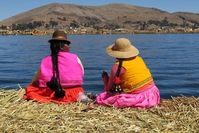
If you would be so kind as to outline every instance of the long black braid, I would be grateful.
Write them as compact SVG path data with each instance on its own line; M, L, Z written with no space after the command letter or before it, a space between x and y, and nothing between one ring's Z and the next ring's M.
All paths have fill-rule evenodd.
M50 46L51 52L52 61L53 71L53 76L49 82L47 82L47 86L53 90L55 91L55 97L60 98L64 97L65 95L65 91L63 90L62 89L60 82L59 70L58 65L58 54L60 50L60 48L64 46L65 44L64 42L58 41L53 41L55 42L51 42Z

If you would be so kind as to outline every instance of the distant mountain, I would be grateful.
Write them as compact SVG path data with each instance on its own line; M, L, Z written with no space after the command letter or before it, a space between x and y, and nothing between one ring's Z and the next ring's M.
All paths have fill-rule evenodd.
M181 27L186 26L188 27L199 26L199 14L193 13L181 12L171 13L154 8L148 8L125 4L120 4L116 3L100 6L85 6L69 4L64 4L55 3L43 6L31 10L17 15L9 18L1 22L0 21L0 26L3 25L9 26L13 24L17 25L18 24L27 24L37 22L42 22L42 26L48 27L50 26L75 27L82 27L105 28L126 28L137 29L146 28L144 29L150 28L154 26L176 26Z

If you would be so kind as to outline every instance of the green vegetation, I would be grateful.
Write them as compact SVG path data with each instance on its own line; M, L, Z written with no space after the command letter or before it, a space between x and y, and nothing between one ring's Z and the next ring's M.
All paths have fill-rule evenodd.
M81 18L85 20L80 22L75 20L69 22L69 24L64 25L61 23L67 21L67 17L57 17L57 21L53 20L53 18L47 23L43 21L36 21L29 23L13 24L10 26L6 26L2 25L0 28L0 34L31 34L31 31L35 29L42 29L46 31L52 31L52 29L60 28L60 27L67 31L68 34L133 34L131 33L136 34L142 33L146 34L150 33L154 34L159 33L157 34L164 33L198 33L199 31L199 23L196 21L191 20L187 21L186 18L182 17L180 18L184 20L182 24L172 23L169 22L167 17L160 21L156 20L148 20L147 22L143 21L134 21L130 20L125 16L121 17L119 17L116 19L124 18L123 23L103 23L100 19L93 17L94 18L89 17ZM30 31L28 33L23 31L28 31L26 30ZM5 30L9 30L10 31L5 31Z

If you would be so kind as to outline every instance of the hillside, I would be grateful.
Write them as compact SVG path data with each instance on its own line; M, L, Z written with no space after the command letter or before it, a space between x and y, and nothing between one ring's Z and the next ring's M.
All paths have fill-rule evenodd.
M115 3L106 5L98 6L83 6L79 5L67 4L54 3L48 5L42 6L34 9L17 15L9 18L1 22L0 21L0 26L3 25L10 26L13 24L17 25L20 24L34 24L34 22L41 22L43 27L50 28L54 26L69 27L91 27L95 29L103 28L107 29L116 28L120 28L143 29L149 29L153 27L170 26L181 27L186 25L188 27L199 26L199 14L179 12L175 13L171 13L154 8L150 8L135 6L134 5L120 4Z

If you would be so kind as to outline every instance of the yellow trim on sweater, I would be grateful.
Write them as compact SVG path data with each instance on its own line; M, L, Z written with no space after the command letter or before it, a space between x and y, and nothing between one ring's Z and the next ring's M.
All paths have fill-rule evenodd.
M149 77L146 79L133 86L129 89L130 88L125 88L124 87L123 92L131 92L138 89L138 87L139 89L141 85L142 87L151 82L152 80L153 82L153 79L151 75L150 77Z

